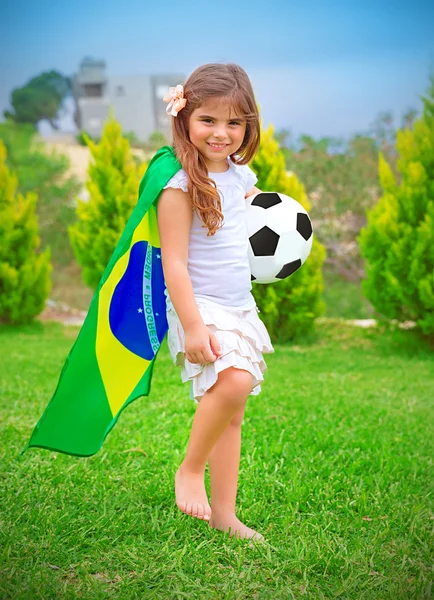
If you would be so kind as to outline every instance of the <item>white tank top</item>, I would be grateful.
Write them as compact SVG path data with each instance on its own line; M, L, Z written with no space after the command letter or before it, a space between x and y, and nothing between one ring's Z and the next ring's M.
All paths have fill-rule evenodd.
M222 211L224 215L223 226L212 236L207 236L208 230L194 210L189 239L188 260L188 271L192 284L195 298L203 298L225 306L245 310L256 307L256 303L251 291L252 287L248 253L248 238L245 214L246 207L245 194L259 181L248 165L236 165L228 158L229 169L222 173L208 172L209 177L214 180L222 201ZM163 189L170 187L180 189L187 192L187 174L182 168L169 181ZM173 307L166 287L166 310Z

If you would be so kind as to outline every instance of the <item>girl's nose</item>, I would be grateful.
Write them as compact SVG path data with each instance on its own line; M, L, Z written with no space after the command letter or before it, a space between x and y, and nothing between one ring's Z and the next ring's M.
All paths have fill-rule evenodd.
M227 137L226 133L223 129L219 129L214 131L214 138L217 139L225 140Z

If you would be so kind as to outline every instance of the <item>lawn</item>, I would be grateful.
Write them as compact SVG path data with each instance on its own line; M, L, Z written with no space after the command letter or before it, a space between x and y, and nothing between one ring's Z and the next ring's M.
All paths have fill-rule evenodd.
M99 453L89 458L77 458L38 449L19 455L55 388L60 370L79 329L51 323L0 329L0 598L30 599L86 598L189 599L384 599L431 598L433 575L434 352L410 331L355 328L335 319L319 323L317 336L302 343L276 347L276 354L265 356L269 367L261 395L249 398L242 430L243 439L238 496L238 518L265 535L269 544L253 546L210 528L205 522L184 515L175 505L174 474L184 455L195 407L170 358L165 340L158 356L150 396L137 400L125 410Z

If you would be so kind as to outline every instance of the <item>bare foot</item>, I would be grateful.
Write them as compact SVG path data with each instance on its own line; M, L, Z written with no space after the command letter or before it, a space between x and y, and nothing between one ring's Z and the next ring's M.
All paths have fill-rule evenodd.
M243 524L233 513L230 513L219 516L212 516L209 522L209 526L226 532L230 531L230 537L234 536L242 539L251 538L257 541L265 541L265 538L259 533Z
M211 516L211 508L208 501L204 483L204 475L200 475L186 471L180 465L175 476L175 486L176 504L181 511L191 516L205 520L209 520Z

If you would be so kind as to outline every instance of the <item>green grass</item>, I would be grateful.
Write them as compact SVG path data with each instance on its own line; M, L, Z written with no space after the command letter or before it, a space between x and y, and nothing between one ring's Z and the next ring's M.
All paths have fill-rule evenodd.
M244 422L238 498L238 518L265 535L270 545L254 547L211 528L204 522L185 515L175 506L174 474L183 457L195 408L164 343L157 360L151 396L137 401L126 409L98 454L85 460L34 448L18 456L54 390L61 367L78 331L52 323L0 330L0 412L2 418L0 451L0 597L27 599L87 598L187 599L385 599L430 598L433 575L433 430L434 354L410 331L381 331L352 328L338 321L327 321L318 325L318 336L309 343L276 347L275 355L266 355L268 368L261 395L249 398Z

